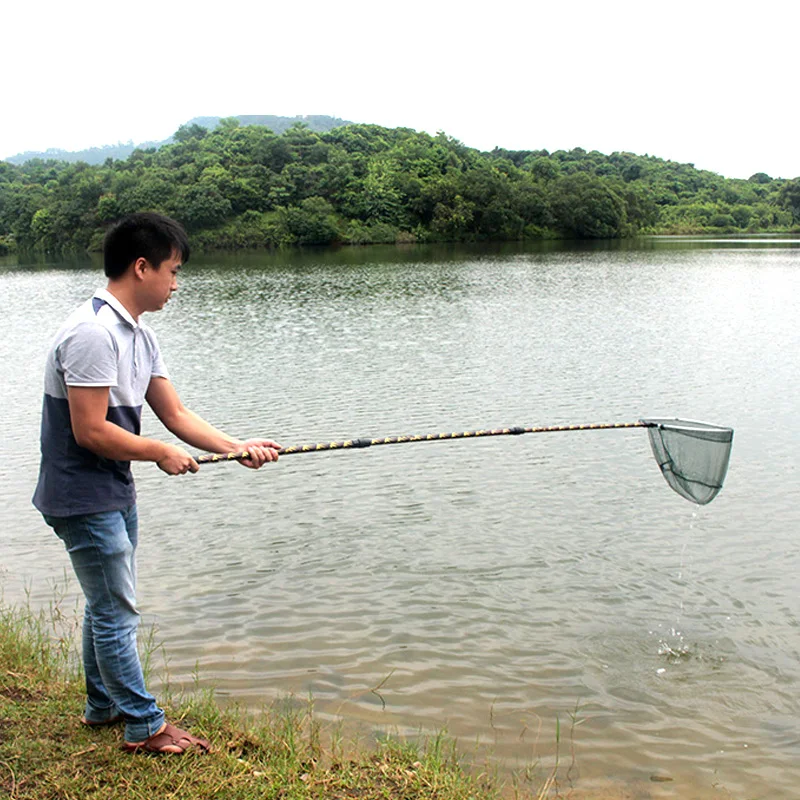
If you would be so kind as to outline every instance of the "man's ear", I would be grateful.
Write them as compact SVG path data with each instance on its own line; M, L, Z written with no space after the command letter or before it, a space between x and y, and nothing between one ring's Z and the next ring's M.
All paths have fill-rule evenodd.
M143 278L145 270L149 266L149 262L145 258L141 257L134 261L132 266L133 272L134 277L140 280Z

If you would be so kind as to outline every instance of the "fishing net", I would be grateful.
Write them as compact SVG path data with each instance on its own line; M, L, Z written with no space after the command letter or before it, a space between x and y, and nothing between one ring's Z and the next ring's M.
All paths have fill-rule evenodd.
M286 447L278 450L279 455L358 449L380 445L416 442L429 442L534 433L637 428L647 427L654 455L668 484L685 499L700 505L710 503L721 489L727 471L733 435L733 429L708 424L677 419L651 419L627 423L567 425L539 427L513 427L432 434L363 438ZM247 450L223 454L199 455L196 459L199 464L239 460L249 457Z
M641 421L647 428L653 453L664 477L672 489L688 500L700 505L710 503L721 489L727 472L732 445L733 429L693 421L662 419L650 419Z

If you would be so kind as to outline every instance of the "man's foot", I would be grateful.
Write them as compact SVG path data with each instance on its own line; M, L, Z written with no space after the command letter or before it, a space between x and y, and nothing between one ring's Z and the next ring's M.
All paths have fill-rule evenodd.
M187 732L167 723L165 723L157 732L143 741L135 743L129 742L123 742L122 749L127 752L134 753L169 754L183 754L191 750L201 753L210 753L210 745L208 741L193 736Z

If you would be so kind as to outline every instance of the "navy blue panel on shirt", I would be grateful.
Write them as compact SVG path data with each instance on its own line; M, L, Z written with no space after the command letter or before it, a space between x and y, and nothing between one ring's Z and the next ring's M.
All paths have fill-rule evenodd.
M97 513L125 508L135 503L136 495L129 461L119 461L103 458L77 444L72 433L68 401L45 395L42 412L42 431L48 434L41 437L42 457L39 479L33 500L34 504L42 513L59 517ZM133 433L139 434L141 409L115 407L109 409L107 419Z
M82 387L108 388L107 421L139 436L141 411L151 379L155 377L168 378L155 335L149 327L137 322L111 292L101 289L69 316L53 341L46 365L41 433L41 461L39 478L33 499L34 505L48 516L63 517L125 509L135 502L135 490L129 462L103 458L78 445L72 432L69 405L69 389Z

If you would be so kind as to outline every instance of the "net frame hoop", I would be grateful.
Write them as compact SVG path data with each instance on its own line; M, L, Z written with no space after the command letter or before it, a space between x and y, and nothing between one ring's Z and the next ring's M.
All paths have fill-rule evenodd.
M640 420L643 426L689 433L696 438L721 443L731 443L733 436L733 428L722 426L709 423L675 418L649 418Z

